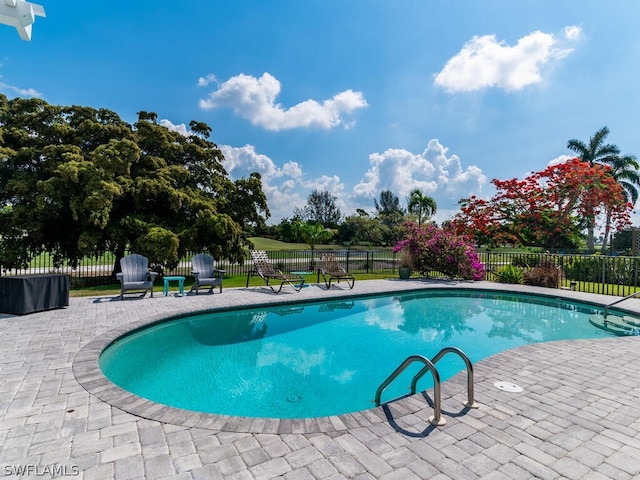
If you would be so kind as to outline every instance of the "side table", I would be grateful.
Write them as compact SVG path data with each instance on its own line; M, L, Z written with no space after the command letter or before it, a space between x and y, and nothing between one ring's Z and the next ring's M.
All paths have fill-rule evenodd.
M163 295L167 297L169 290L169 286L171 281L177 281L179 289L180 296L184 296L184 284L185 276L164 276L163 278L164 284Z
M304 280L304 275L310 275L314 273L311 271L293 271L289 273L293 274L291 275L296 275L300 277L300 282L302 283ZM303 287L307 287L310 285L306 284L303 284L301 288Z

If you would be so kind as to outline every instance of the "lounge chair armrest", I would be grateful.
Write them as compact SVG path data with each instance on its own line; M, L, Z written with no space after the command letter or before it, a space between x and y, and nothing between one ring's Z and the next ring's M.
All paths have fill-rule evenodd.
M116 278L120 281L122 281L124 277L124 274L121 272L117 273L116 274Z
M158 274L158 272L150 271L149 270L148 275L150 278L151 282L154 282L156 277Z
M198 277L200 273L199 271L194 270L193 269L191 273L194 277Z
M226 272L226 270L219 269L215 269L213 270L214 274L215 275L220 274L224 275Z

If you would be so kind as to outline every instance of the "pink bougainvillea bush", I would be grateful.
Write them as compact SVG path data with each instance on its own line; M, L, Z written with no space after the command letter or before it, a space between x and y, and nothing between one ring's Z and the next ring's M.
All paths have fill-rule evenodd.
M416 224L411 222L404 225L406 232L405 237L394 248L394 252L407 252L412 256L412 267L424 276L431 271L436 271L452 278L460 278L470 280L483 280L485 276L485 269L476 251L468 237L455 234L452 230L441 228L434 224L427 224L420 227Z

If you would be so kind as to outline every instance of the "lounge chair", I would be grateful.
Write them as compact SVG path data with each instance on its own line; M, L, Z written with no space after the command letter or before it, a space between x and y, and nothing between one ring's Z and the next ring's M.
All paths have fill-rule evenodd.
M254 270L249 272L247 278L246 286L249 286L250 276L257 275L261 277L271 289L275 293L279 293L282 289L285 283L291 285L298 293L304 285L304 278L300 276L295 276L286 274L279 270L273 267L265 251L263 250L253 250L250 251L254 264ZM281 282L278 290L271 285L271 281Z
M327 289L330 289L333 280L337 280L337 284L341 280L345 280L350 289L353 289L355 282L354 276L346 271L343 267L339 266L335 253L322 253L320 256L320 264L319 271L325 282Z
M214 287L219 286L219 292L222 293L222 284L225 271L214 268L214 258L207 254L197 254L191 258L192 268L192 272L191 272L195 279L190 291L195 291L197 295L200 288L205 287L209 287L209 293L213 293Z
M121 272L116 274L116 278L121 282L121 292L120 296L123 301L124 293L128 291L143 291L145 296L147 291L150 291L150 296L153 297L153 285L157 272L148 271L148 259L142 255L136 254L131 254L120 259Z

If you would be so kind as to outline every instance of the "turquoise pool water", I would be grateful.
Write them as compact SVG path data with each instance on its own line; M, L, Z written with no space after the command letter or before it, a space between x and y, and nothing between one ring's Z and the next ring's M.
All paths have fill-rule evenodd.
M445 345L459 347L475 362L501 351L525 344L552 340L594 338L609 335L589 322L589 317L602 310L588 305L543 297L461 290L430 290L417 293L397 294L201 314L158 323L124 336L105 349L100 358L100 367L108 378L123 389L162 404L202 412L252 417L305 418L345 413L372 408L376 389L407 356L418 353L432 359ZM384 392L383 402L407 393L411 378L422 365L409 369ZM453 354L442 359L437 366L443 381L464 369L464 363ZM429 374L417 385L421 391L433 385Z

